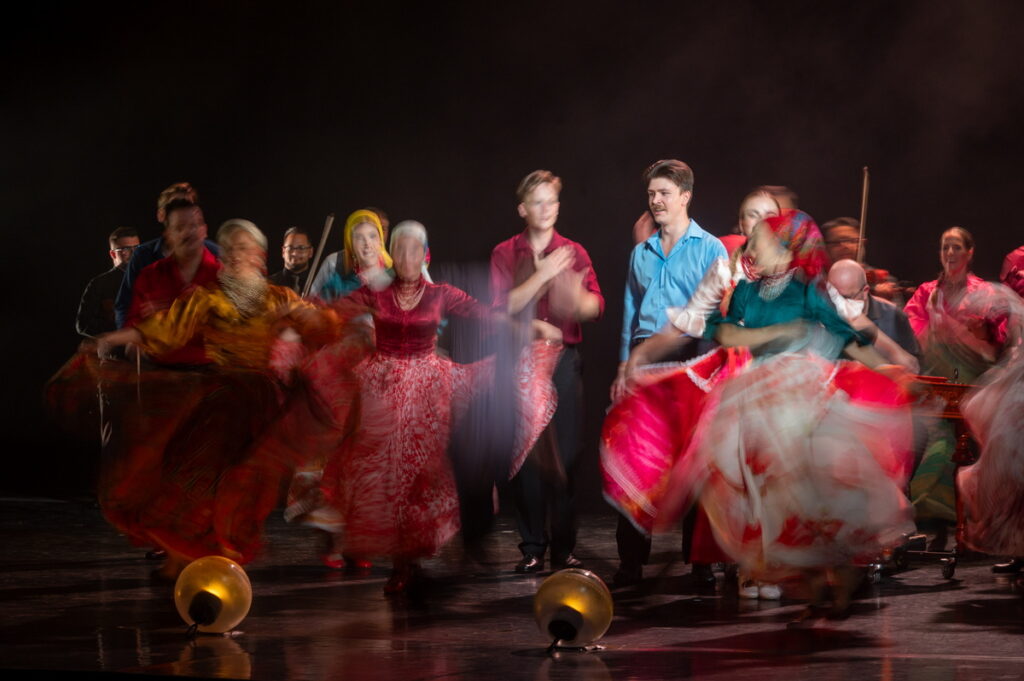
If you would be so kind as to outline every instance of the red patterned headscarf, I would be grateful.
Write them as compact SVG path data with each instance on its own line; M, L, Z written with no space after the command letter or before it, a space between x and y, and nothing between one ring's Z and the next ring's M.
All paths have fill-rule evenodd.
M828 268L829 260L824 245L822 234L812 217L800 210L784 210L781 215L766 218L765 222L780 241L781 245L793 254L792 266L802 270L808 283Z

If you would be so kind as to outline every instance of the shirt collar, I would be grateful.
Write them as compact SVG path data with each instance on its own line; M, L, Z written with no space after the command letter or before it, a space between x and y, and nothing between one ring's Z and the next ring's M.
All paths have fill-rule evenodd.
M691 218L686 233L679 239L703 239L709 235L707 232L700 227L695 219ZM661 229L660 228L650 237L645 242L646 247L657 253L661 253L660 245ZM675 247L672 252L675 252Z
M532 249L528 237L529 228L525 228L523 232L516 236L513 243L514 249L518 251L525 251L532 254ZM552 237L549 243L542 253L547 254L559 247L568 243L568 239L559 234L557 230L553 229Z

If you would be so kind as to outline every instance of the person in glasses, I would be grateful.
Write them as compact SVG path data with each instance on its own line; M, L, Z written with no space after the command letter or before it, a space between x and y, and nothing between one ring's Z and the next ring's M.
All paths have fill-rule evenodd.
M108 236L109 248L108 252L113 267L94 278L88 283L82 295L76 318L76 329L79 334L86 337L93 337L116 329L114 313L114 302L121 284L127 266L140 242L137 231L130 227L118 227Z
M301 296L310 272L310 262L313 254L313 250L308 233L303 229L293 226L286 231L282 251L284 266L282 270L268 277L268 281L272 284L290 288Z
M831 262L836 263L842 260L851 260L858 261L858 248L861 244L860 221L851 217L839 217L824 223L821 227L827 253ZM889 271L871 266L863 261L866 249L861 248L861 263L865 272L870 290L870 295L892 302L901 307L905 302L904 293L897 280ZM868 240L863 239L865 248Z

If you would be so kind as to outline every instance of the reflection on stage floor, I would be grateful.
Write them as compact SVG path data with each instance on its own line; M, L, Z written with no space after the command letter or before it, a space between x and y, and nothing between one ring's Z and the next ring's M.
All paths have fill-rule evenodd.
M990 573L990 558L964 562L952 580L943 579L936 563L912 563L909 569L863 586L847 618L802 631L785 626L804 607L799 600L743 601L719 579L718 590L702 591L687 580L687 567L678 562L679 535L657 536L646 582L615 592L615 618L598 653L546 655L547 642L532 622L530 601L545 575L515 575L511 569L518 556L513 519L501 515L481 560L465 557L457 542L424 566L429 579L418 592L403 598L388 597L381 591L390 567L382 561L366 574L352 574L320 568L311 532L284 524L277 513L269 523L267 552L247 569L255 592L252 610L236 632L227 636L200 636L190 642L173 605L171 585L150 580L155 564L108 526L91 503L8 499L0 501L4 552L0 558L0 667L246 679L517 679L706 678L771 680L830 679L987 679L1024 677L1024 598L1015 580ZM614 517L610 511L583 516L577 555L599 575L609 580L615 569ZM786 595L800 596L795 586Z

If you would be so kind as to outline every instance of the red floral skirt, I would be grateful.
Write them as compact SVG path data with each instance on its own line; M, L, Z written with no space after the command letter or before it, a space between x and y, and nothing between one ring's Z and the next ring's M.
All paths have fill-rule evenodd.
M388 556L411 559L434 555L459 530L459 507L452 467L446 455L452 428L480 391L493 389L494 359L490 358L471 364L457 364L432 352L419 357L400 357L375 354L352 369L358 394L358 416L348 421L352 427L341 439L340 448L326 463L320 489L323 498L344 528L345 552L357 556ZM517 369L517 395L520 414L513 468L517 468L550 420L556 406L556 395L550 379L561 348L537 341L524 350ZM336 402L351 410L352 399L336 398Z

